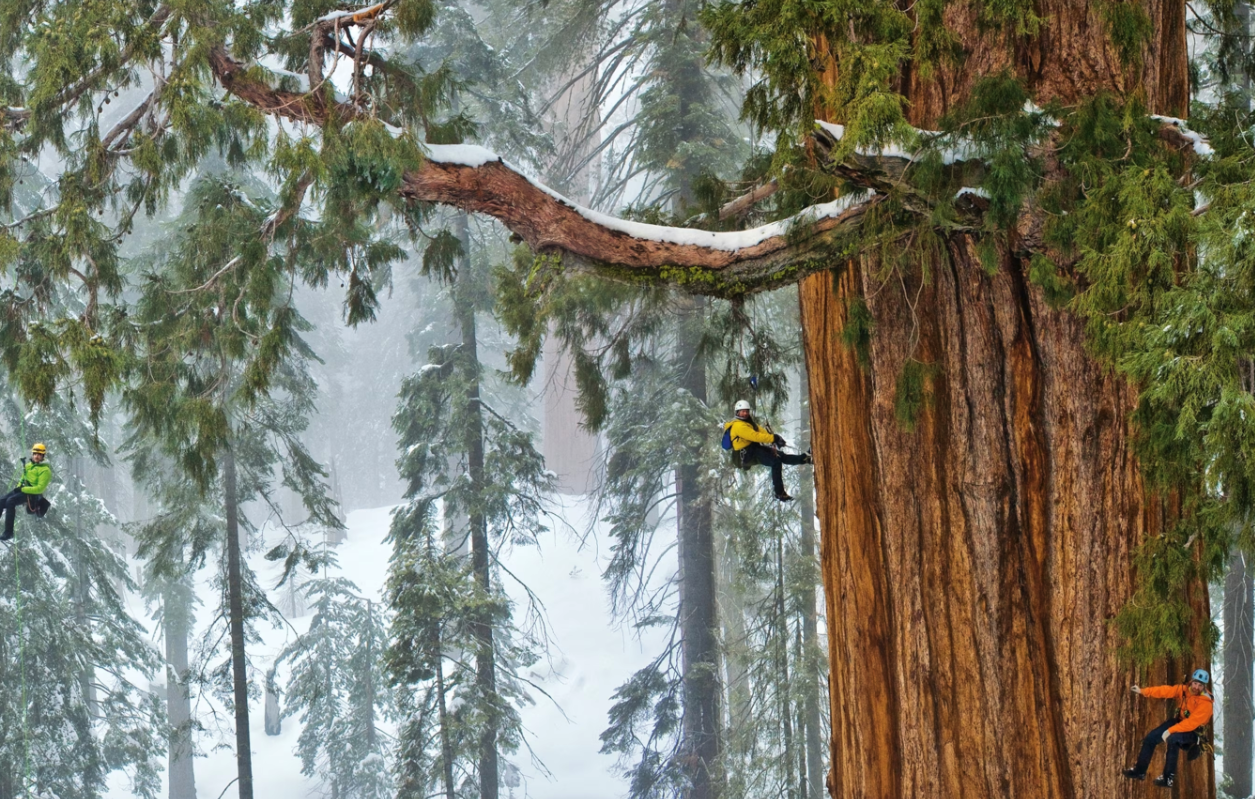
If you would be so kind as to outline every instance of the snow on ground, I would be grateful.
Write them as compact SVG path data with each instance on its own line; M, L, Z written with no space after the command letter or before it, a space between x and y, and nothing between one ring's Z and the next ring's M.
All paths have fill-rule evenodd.
M580 500L567 499L567 507L555 509L563 519L538 547L514 548L503 557L510 570L532 588L544 606L553 643L548 658L537 663L526 676L551 696L534 695L535 704L521 709L531 748L543 769L524 750L509 757L522 777L520 787L503 789L503 795L539 799L580 799L626 795L626 781L617 774L614 758L598 753L613 691L663 647L661 640L638 641L632 631L621 629L609 621L608 599L600 576L609 552L598 552L593 538L585 549L579 549L575 533L587 529L587 506ZM294 752L300 729L298 718L285 718L281 736L265 736L261 699L250 706L255 795L269 799L304 799L327 795L322 785L300 774L300 763ZM341 574L356 584L364 596L381 597L391 548L384 542L391 519L391 507L350 512L347 540L335 549ZM235 759L232 719L203 697L197 706L207 731L198 742L199 756L195 765L198 796L214 798L226 789L226 797L234 796ZM263 669L296 633L287 626L280 629L262 628L263 643L249 648L254 665ZM208 572L199 580L198 630L210 621L215 604ZM265 586L273 586L279 576L276 565L253 553L249 561ZM105 799L122 799L133 795L125 775L114 774ZM524 592L508 581L506 587L521 614ZM149 619L141 600L132 602L135 618ZM290 621L299 632L308 628L310 614ZM279 605L281 589L270 597Z

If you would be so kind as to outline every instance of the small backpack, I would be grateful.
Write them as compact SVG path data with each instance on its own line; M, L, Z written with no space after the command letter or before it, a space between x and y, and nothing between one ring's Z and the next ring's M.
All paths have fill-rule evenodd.
M745 461L744 456L747 450L737 451L733 449L732 439L730 430L733 422L727 422L724 426L723 434L721 444L722 448L729 453L729 458L732 466L743 470L747 470L751 468L753 464Z

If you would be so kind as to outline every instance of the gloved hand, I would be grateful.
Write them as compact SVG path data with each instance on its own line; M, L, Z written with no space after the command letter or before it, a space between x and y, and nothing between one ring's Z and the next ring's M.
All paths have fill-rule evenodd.
M1132 693L1139 695L1141 694L1141 690L1138 685L1134 684L1130 689Z
M1169 730L1165 730L1162 736L1162 740L1166 743L1168 742L1168 739L1171 734Z
M781 435L777 434L773 434L774 440L775 445L780 446L786 446L786 441Z

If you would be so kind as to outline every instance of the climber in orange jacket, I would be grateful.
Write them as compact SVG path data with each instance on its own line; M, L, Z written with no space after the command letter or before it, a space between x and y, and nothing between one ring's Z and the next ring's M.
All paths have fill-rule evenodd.
M1167 746L1163 775L1153 781L1156 785L1166 788L1173 787L1179 749L1189 749L1198 743L1198 729L1209 722L1213 713L1213 699L1206 689L1210 677L1206 670L1195 670L1186 685L1164 686L1141 688L1135 684L1131 688L1133 693L1150 698L1171 699L1178 703L1177 715L1172 719L1151 730L1144 739L1136 765L1123 772L1126 777L1143 781L1155 749L1162 740Z

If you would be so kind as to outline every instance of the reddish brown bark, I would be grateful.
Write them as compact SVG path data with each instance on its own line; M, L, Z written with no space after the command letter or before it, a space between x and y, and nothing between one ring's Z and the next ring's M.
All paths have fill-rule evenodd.
M1143 0L1132 5L1145 11L1154 32L1140 49L1136 64L1126 66L1108 36L1103 11L1113 5L1104 1L1042 0L1027 5L1042 21L1039 35L1031 37L995 29L982 32L977 23L978 3L951 3L944 14L947 28L956 33L968 57L959 64L943 64L926 77L916 71L904 73L901 90L910 102L908 108L912 124L927 128L966 97L974 80L1008 70L1023 79L1039 106L1057 100L1067 105L1104 89L1125 97L1135 94L1154 112L1183 118L1188 112L1188 82L1184 0Z
M1162 526L1158 503L1147 501L1131 450L1126 418L1133 392L1085 354L1083 329L1067 313L1047 309L1016 263L990 278L971 252L961 250L927 287L909 278L905 291L878 288L871 264L852 265L837 282L815 276L802 285L829 624L833 727L833 796L1067 797L1127 795L1119 769L1162 709L1134 699L1126 688L1140 679L1116 661L1117 633L1109 622L1133 591L1130 551ZM914 316L920 321L918 358L936 366L929 402L914 433L904 431L894 412L894 382L909 349ZM877 324L866 369L833 333L844 326L847 298L864 294ZM1183 782L1211 786L1207 770L1183 768ZM1185 664L1140 681L1172 680Z
M1010 255L992 277L982 269L969 236L955 235L944 261L884 278L879 264L865 260L848 264L837 278L814 274L802 283L801 300L811 400L831 661L833 737L829 788L833 797L1138 797L1159 789L1121 777L1146 731L1163 719L1166 708L1130 695L1130 683L1176 682L1187 668L1207 665L1203 651L1190 663L1165 663L1150 674L1136 674L1117 660L1118 636L1111 619L1134 592L1133 549L1164 528L1172 507L1145 494L1127 420L1136 392L1087 353L1083 325L1068 312L1049 308L1028 280L1026 262ZM1042 104L1052 99L1071 103L1102 90L1140 94L1153 112L1179 114L1186 109L1184 11L1179 2L1143 3L1158 27L1139 68L1120 66L1094 5L1039 2L1043 34L1010 50L1004 34L978 33L972 8L952 5L946 17L970 54L963 66L938 70L929 80L903 76L913 124L926 128L968 94L973 77L1014 68ZM908 433L895 415L896 380L910 357L928 364L933 376L916 431ZM851 299L863 298L875 324L866 366L840 341ZM1179 796L1214 796L1214 772L1207 758L1179 769ZM1205 590L1191 595L1200 628L1208 619Z

